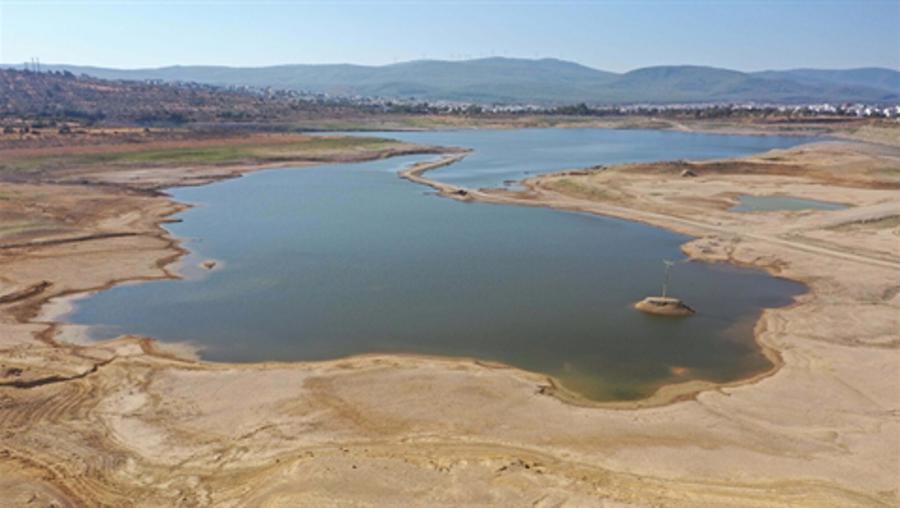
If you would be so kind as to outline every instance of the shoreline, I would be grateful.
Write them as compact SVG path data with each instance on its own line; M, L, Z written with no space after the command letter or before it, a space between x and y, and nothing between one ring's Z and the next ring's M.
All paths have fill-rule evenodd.
M364 124L351 128L323 130L312 127L306 132L363 134L375 132L424 132L438 130L507 130L553 128L560 129L594 128L616 130L644 130L729 135L768 136L789 136L831 137L845 141L859 141L896 147L899 141L889 136L874 137L867 131L897 128L888 122L875 122L853 118L846 118L833 122L823 123L802 120L767 122L756 119L727 118L721 119L694 119L647 115L602 117L578 116L545 116L526 115L518 117L473 118L427 118L425 124L412 126L400 122L368 126Z
M466 190L466 195L455 194L462 188L439 182L423 183L434 188L439 194L459 200L482 200L500 204L550 207L587 213L598 213L632 220L690 235L693 239L682 245L682 250L689 258L696 258L705 262L719 262L762 268L772 275L802 282L810 289L802 295L795 297L794 302L787 306L763 310L754 327L754 337L765 352L777 355L777 363L772 359L774 367L759 375L731 384L713 384L712 386L667 385L659 390L667 389L675 393L664 393L667 402L616 408L605 403L578 404L577 400L567 400L567 394L558 387L554 387L551 377L497 363L455 357L431 357L426 355L360 355L316 362L263 362L264 363L234 364L183 359L161 348L165 344L135 335L84 346L51 343L46 353L36 346L22 352L26 355L14 361L21 365L30 357L43 358L45 354L62 355L62 351L77 348L84 349L72 358L64 356L65 372L72 372L68 375L44 374L45 366L37 370L35 375L22 381L42 388L64 390L70 384L65 381L78 379L80 383L101 383L102 386L118 378L111 376L124 376L121 390L112 387L103 388L116 397L103 404L113 404L106 411L122 412L125 416L114 416L103 425L110 425L109 430L120 444L115 447L129 446L129 456L139 457L149 455L151 441L145 442L143 427L124 426L125 422L147 421L141 426L159 420L154 408L168 408L168 412L179 406L162 406L168 397L179 403L201 404L201 408L215 401L199 402L209 396L209 389L219 390L218 381L224 375L234 390L243 383L246 387L241 388L253 400L257 397L267 400L278 393L264 390L266 376L274 376L273 380L280 379L278 376L300 377L300 380L314 372L317 376L303 382L304 390L321 393L323 407L345 415L334 421L339 430L345 424L340 422L359 422L363 429L372 424L377 437L384 433L381 429L393 419L404 418L401 409L405 400L417 401L424 411L442 399L455 406L467 408L459 417L472 418L471 412L488 411L488 415L478 419L485 421L485 428L463 432L448 430L446 434L440 430L445 423L435 423L438 426L424 434L427 438L411 438L415 444L415 439L425 439L423 443L435 442L437 447L440 443L458 443L460 439L484 447L485 456L508 456L511 453L520 458L530 456L522 450L530 450L531 473L521 473L533 475L535 470L550 472L565 479L573 493L582 487L574 488L582 483L574 475L585 475L594 482L613 482L601 490L610 498L624 502L634 500L642 503L658 503L659 499L668 499L672 504L692 505L691 499L723 505L742 505L755 499L767 499L765 504L775 505L773 485L782 485L782 481L789 481L796 489L812 489L802 499L779 493L780 505L807 504L811 506L828 506L859 505L888 506L897 497L884 490L891 482L876 475L863 482L861 474L883 467L886 460L883 454L892 452L881 445L876 448L882 450L850 455L850 450L838 452L838 458L833 462L824 458L833 452L828 444L831 439L826 435L821 444L803 431L793 436L786 430L780 433L773 431L763 431L752 426L759 426L755 417L745 421L740 416L755 411L749 401L763 397L768 405L766 390L771 391L774 384L784 389L791 388L793 369L797 366L795 344L785 350L785 334L789 337L797 332L791 332L786 316L794 316L790 323L803 321L795 315L816 310L816 301L829 294L824 292L820 281L803 277L804 269L784 268L784 253L766 254L763 250L754 259L754 246L749 254L740 250L748 248L741 244L729 251L710 246L707 237L721 233L722 227L705 228L704 225L677 217L668 217L652 210L642 211L638 217L622 217L616 213L627 213L629 210L609 204L600 205L575 200L567 202L545 186L554 178L560 178L559 173L526 179L525 192ZM808 470L812 465L799 467L792 459L771 450L769 453L780 457L780 462L771 462L772 458L763 454L758 457L746 454L750 451L738 453L731 459L715 453L715 447L727 448L736 446L731 440L749 436L750 443L762 439L765 441L767 435L773 447L783 447L789 457L791 454L810 453L808 450L817 450L816 475ZM651 436L658 436L659 443L664 443L675 438L678 430L666 430L668 424L660 426L654 423L658 417L667 420L674 416L676 422L672 424L688 435L697 435L700 442L711 439L718 444L705 451L682 448L676 445L671 451L662 451L662 444L652 444ZM422 181L431 181L421 175L434 168L460 160L465 154L446 155L435 161L426 161L405 169L400 176L418 183L413 177ZM256 421L243 408L241 399L228 402L237 406L236 413L228 413L221 424L208 422L202 425L228 425L228 422L238 426L234 431L247 432L267 428L262 422L258 426L242 431L249 421ZM449 392L454 397L435 397L425 392L419 399L418 384L403 385L406 376L425 376L426 383L444 387L447 382L449 387L460 386ZM165 273L168 267L186 252L176 238L168 238L169 243L153 252L169 252L169 256L156 259L156 274ZM297 446L291 439L300 439L291 433L286 434L291 437L283 443L273 436L274 442L260 441L258 446L264 449L274 445L280 451L276 456L286 460L286 464L301 464L293 459L290 450ZM162 226L170 215L181 210L171 211L168 214L165 211L178 206L168 195L162 199L168 200L168 206L155 209L155 229L162 237L155 238L161 241L168 234ZM12 478L19 478L30 485L40 486L41 491L52 497L50 479L37 480L5 467L0 459L0 471L10 473ZM411 460L415 452L412 450L400 452L405 449L401 441L395 444L384 443L364 432L357 439L362 443L380 443L378 446L397 447L395 451L404 460ZM475 394L482 390L504 395L481 409L473 409L473 404L484 406L484 401L471 396L462 396L469 393L454 391L466 387ZM85 503L108 491L77 488L65 495L69 498ZM491 404L513 399L517 409L510 416L491 416ZM727 429L736 424L739 430L743 425L750 425L733 436L727 432L721 434L711 428L708 431L695 428L698 423L705 427L710 420ZM488 429L502 421L504 426L510 425L508 418L522 418L525 423L513 424L513 435L495 434ZM461 458L462 462L449 462L450 470L467 471L486 459ZM158 401L151 404L144 401L143 409L135 409L136 402L127 402L138 395L128 396L126 391L140 388L137 393ZM413 413L416 418L429 420L433 417L453 420L453 415L443 414L441 409L429 409L426 413ZM383 381L394 387L395 394L382 394L369 389L373 382L380 385ZM344 383L332 384L331 380L360 379L362 384L352 389L344 387ZM129 379L145 370L153 375L135 386ZM303 438L307 450L319 450L321 445L314 438ZM176 422L156 423L153 432L162 432L162 429L176 429ZM639 457L651 449L655 455L654 465L645 464ZM20 317L42 297L30 298L31 303L14 311ZM722 479L722 474L728 475L727 471L736 471L737 476L724 483L725 480L709 480L706 475ZM580 430L579 438L561 438L574 425ZM184 444L191 453L202 453L204 444ZM178 451L166 451L173 464L182 464ZM879 423L879 433L890 432L891 420ZM75 486L63 477L53 481L56 486ZM586 427L576 426L572 415L587 419ZM629 440L648 439L647 447L630 444ZM746 236L747 243L760 242L755 232ZM36 335L52 335L56 331L53 325ZM54 462L45 462L46 466L28 466L42 472ZM252 472L256 466L245 464L242 460L236 463ZM851 404L850 399L836 399L834 405ZM29 397L34 388L12 395ZM881 270L897 264L883 260ZM752 445L752 450L766 449L766 444ZM847 468L858 467L859 473L847 474ZM184 379L188 385L180 389L177 380ZM796 385L797 380L793 380L795 388L805 389L806 383ZM872 453L881 453L878 460L871 461ZM611 443L623 442L617 445L604 445L607 439L612 439ZM272 471L280 471L279 466L265 466ZM537 198L528 196L528 191L540 194ZM539 481L549 481L557 476L543 477ZM880 491L862 485L879 485ZM41 465L43 459L34 459L31 463ZM217 431L227 436L226 426ZM387 413L386 420L382 421L378 415ZM182 252L171 254L171 249L182 249ZM791 417L783 416L791 428ZM535 435L531 427L543 429ZM132 280L144 280L146 273ZM354 440L347 441L347 447L353 447ZM15 458L16 467L21 467L22 462ZM449 451L434 452L442 457ZM296 496L290 488L285 495ZM271 481L266 473L259 477ZM525 398L525 394L536 389L537 391ZM725 408L737 408L737 414ZM275 422L283 420L285 416L278 416ZM719 494L707 492L712 487ZM193 383L201 382L202 386L193 387ZM628 403L652 400L653 397ZM872 440L879 437L878 433L872 434ZM869 258L861 255L851 255L857 258ZM447 375L454 381L443 381ZM553 395L552 397L536 397L536 395ZM0 407L0 420L5 418ZM362 452L354 452L362 460ZM689 460L681 454L689 452ZM774 244L775 247L785 248L784 245ZM622 434L621 440L612 436ZM535 466L536 461L544 464L542 466ZM614 430L605 430L610 424ZM545 431L550 437L541 437ZM711 254L703 249L712 248ZM345 442L342 437L335 443ZM43 303L33 310L39 311ZM91 432L88 428L78 432ZM538 420L527 419L534 415ZM780 480L781 477L791 478L790 480ZM195 410L205 415L205 410ZM657 221L663 221L666 225L660 225ZM35 311L32 317L41 315ZM779 474L780 468L788 467ZM772 424L767 421L765 429ZM633 475L639 482L635 485ZM653 496L675 496L675 497L653 497ZM786 415L792 414L786 408ZM260 413L260 410L254 410L253 413ZM848 405L851 409L857 405Z
M546 373L524 369L507 363L466 356L407 353L360 353L331 359L241 362L219 362L202 358L202 347L193 345L190 341L169 342L143 336L145 353L170 358L173 353L181 360L248 368L297 365L379 357L393 357L466 363L515 372L523 378L542 378L546 387L541 392L578 407L629 410L662 406L693 398L703 391L752 384L775 374L783 363L780 352L761 341L757 329L763 324L764 314L770 308L761 308L754 325L753 340L771 366L748 377L726 382L718 382L699 379L660 384L653 392L642 398L625 400L594 400L568 388L556 377ZM63 321L65 315L73 311L75 301L122 284L135 284L156 280L179 280L185 277L176 267L192 252L183 245L184 239L172 235L163 225L172 221L172 217L191 208L195 205L174 200L167 191L172 188L207 185L253 172L283 168L302 168L317 164L265 164L250 166L239 166L242 170L229 176L158 189L177 210L158 219L159 238L170 243L173 253L156 263L164 273L158 277L117 279L100 286L52 297L37 305L35 318L28 322L49 327L40 337L50 345L98 345L121 338L95 339L76 335L74 342L67 332L71 327L80 328L84 326ZM459 162L470 154L471 150L452 147L437 158L408 165L396 173L398 177L436 190L439 196L461 201L555 209L569 212L592 213L581 210L547 206L525 202L497 200L479 190L465 188L426 178L425 173ZM692 237L682 245L682 252L692 261L712 262L692 255L683 248L697 236L666 228L662 228ZM606 216L644 224L653 227L661 227L653 222L615 215ZM748 264L744 265L730 263L736 266L761 270L774 277L779 277L767 267ZM537 175L517 182L523 186L546 175ZM795 296L792 302L776 308L788 308L798 303ZM59 311L47 313L47 307L55 304ZM810 289L803 281L787 279L801 284Z
M767 311L774 308L762 307L754 324L753 341L771 365L762 371L748 377L726 382L717 382L699 379L661 385L651 394L640 399L619 401L597 401L565 388L561 381L550 375L533 372L546 377L552 388L547 392L567 403L583 407L594 407L608 409L636 409L662 406L693 398L703 391L751 385L775 374L785 364L780 351L762 338L761 328L766 326L765 316ZM497 198L496 194L479 189L470 189L424 177L425 173L457 162L467 155L466 154L445 156L438 160L415 163L398 172L399 177L436 190L439 196L460 201L554 209L569 212L597 214L583 209L549 205L522 200ZM684 247L696 239L698 235L664 226L647 219L625 215L598 214L604 216L635 222L685 235L691 238L679 247L688 260L709 263L723 263L723 261L705 258ZM723 264L763 271L769 276L789 280L803 285L805 289L803 293L792 298L790 303L775 308L788 309L801 303L799 299L812 291L806 281L782 276L770 265L746 264L726 260ZM526 178L516 183L533 190L534 183L544 177L567 172L563 170ZM510 365L510 368L531 372ZM503 189L487 189L494 192Z

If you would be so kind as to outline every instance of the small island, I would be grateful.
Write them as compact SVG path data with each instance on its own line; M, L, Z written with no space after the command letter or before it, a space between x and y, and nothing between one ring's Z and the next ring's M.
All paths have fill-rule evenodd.
M676 317L683 317L693 315L696 311L684 303L679 299L673 297L659 296L649 296L634 305L637 310L651 314Z
M648 296L633 306L638 310L646 313L674 317L683 317L692 315L696 312L690 307L677 298L667 296L671 269L677 262L664 259L665 271L664 280L662 288L661 296Z

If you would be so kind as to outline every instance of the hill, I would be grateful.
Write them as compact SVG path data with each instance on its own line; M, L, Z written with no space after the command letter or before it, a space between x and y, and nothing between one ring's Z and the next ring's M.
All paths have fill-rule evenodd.
M220 86L247 86L309 91L343 96L356 95L436 101L441 100L464 102L566 104L585 102L597 104L755 101L779 103L840 102L900 102L900 72L888 69L815 70L805 69L749 73L702 66L668 66L648 67L621 74L598 70L575 63L554 59L535 60L503 58L488 58L463 61L422 60L381 66L343 65L286 65L252 68L206 66L181 66L128 70L60 65L47 67L107 79L187 81Z
M266 122L314 117L339 117L343 114L359 111L355 108L301 99L288 92L257 92L250 90L230 90L215 86L193 83L162 83L103 79L61 71L43 72L39 73L0 68L0 119L23 119L30 118L74 120L86 123L104 122L140 124L178 124L190 122Z
M838 70L798 69L783 71L767 71L756 73L757 76L762 77L793 80L801 83L814 84L830 84L844 86L860 86L885 90L900 91L900 72L882 68L856 68L858 69Z

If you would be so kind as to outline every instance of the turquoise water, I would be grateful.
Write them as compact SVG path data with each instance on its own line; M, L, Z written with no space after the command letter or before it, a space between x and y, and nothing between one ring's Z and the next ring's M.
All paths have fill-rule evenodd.
M739 197L739 204L729 210L739 212L770 211L791 211L814 210L838 210L847 208L847 205L839 203L830 202L786 196L761 196L743 195Z
M622 220L545 209L459 202L438 197L429 189L398 178L395 173L404 166L434 156L412 156L364 163L266 171L206 186L171 190L174 197L197 206L179 215L183 222L166 226L194 252L186 262L188 278L118 286L83 300L69 320L93 326L97 337L133 332L172 341L189 341L203 348L202 357L220 361L317 360L369 352L397 352L473 357L503 362L558 377L566 386L598 400L644 397L663 383L693 379L728 381L751 375L769 366L753 340L752 328L762 308L788 304L803 286L757 272L725 265L682 263L673 270L670 292L699 310L694 318L675 320L646 315L630 308L636 300L660 290L664 259L683 259L679 246L689 238L663 230ZM616 161L738 155L803 141L795 138L766 138L587 129L569 130L435 132L392 135L418 141L471 147L476 151L464 162L433 172L436 177L475 186L497 185L526 173ZM222 268L207 272L191 267L204 258L220 259Z

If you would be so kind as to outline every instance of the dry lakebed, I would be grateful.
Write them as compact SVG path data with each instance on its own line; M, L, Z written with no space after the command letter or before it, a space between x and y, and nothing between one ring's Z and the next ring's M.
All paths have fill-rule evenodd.
M600 128L366 134L366 136L259 135L232 159L202 160L214 153L156 146L154 154L0 153L7 163L0 183L0 500L12 506L508 505L512 506L895 506L900 503L900 140L895 129L877 141L729 136L705 144L694 134ZM453 213L495 242L478 253L462 248L455 256L505 260L528 242L568 246L539 248L495 282L529 308L522 330L513 318L491 336L491 320L468 317L458 328L441 315L429 317L415 285L398 288L408 296L391 308L418 326L407 342L390 342L393 320L346 323L348 333L362 337L367 326L386 336L367 350L362 338L346 348L303 354L315 344L272 340L265 321L216 345L216 330L234 333L228 305L217 317L188 301L158 314L152 306L193 287L189 294L214 302L216 294L242 292L250 279L234 280L237 290L214 286L242 273L246 255L218 249L238 240L193 237L193 216L201 223L221 211L213 200L192 207L179 198L202 192L238 192L229 220L237 227L248 224L241 201L270 207L271 221L284 211L262 191L310 174L299 204L341 188L315 189L320 178L372 178L370 191L401 200L407 195L417 206L395 210L399 217L432 206L445 211L424 217L435 222ZM575 252L605 248L590 230L622 239L622 251L601 251L593 261L619 269L637 267L634 277L603 278L622 300L603 301L596 327L615 319L627 321L609 342L702 336L700 352L727 342L706 368L707 356L657 360L653 376L628 384L629 369L615 372L617 361L585 373L614 348L593 359L568 341L573 330L589 330L588 310L571 309L576 301L602 296L589 277L569 303L547 314L548 300L527 300L528 290L544 295L573 286L594 259ZM641 315L630 304L658 289L664 256L684 256L675 269L672 286L696 300L687 333L665 318ZM308 253L250 228L239 235L244 245L283 249L287 258L304 259L304 275L324 256L313 243ZM353 229L352 206L364 207L366 189L345 188L349 199L324 223L351 233L326 237L342 248L344 238L366 236ZM733 211L747 195L840 204L826 208L804 207ZM452 295L447 306L494 271L434 275ZM470 345L465 333L484 333L486 337L535 335L520 358L504 356L504 345L474 340ZM303 317L319 335L342 320L328 320L333 304ZM414 247L418 229L405 239L386 230L366 242L390 239L398 252ZM502 294L481 299L491 316L514 312L502 306ZM731 301L700 301L711 290L742 289ZM520 149L529 163L501 163L490 155ZM245 300L279 291L268 274ZM384 303L384 280L372 278L370 299ZM557 315L561 339L535 325ZM573 272L546 279L547 267L575 263ZM258 342L257 353L234 353L238 339ZM315 231L316 223L284 224L284 231ZM436 327L441 345L414 340ZM346 284L372 274L382 265L363 266ZM628 148L663 145L658 154L637 155ZM317 166L315 168L266 171L235 179L260 168ZM314 297L339 301L360 288ZM589 359L562 364L567 348ZM746 296L734 313L709 316ZM467 245L465 233L437 245ZM412 264L426 281L434 266ZM654 238L630 252L625 241ZM142 324L173 335L135 332ZM464 137L485 135L480 149ZM456 354L446 342L459 336Z

